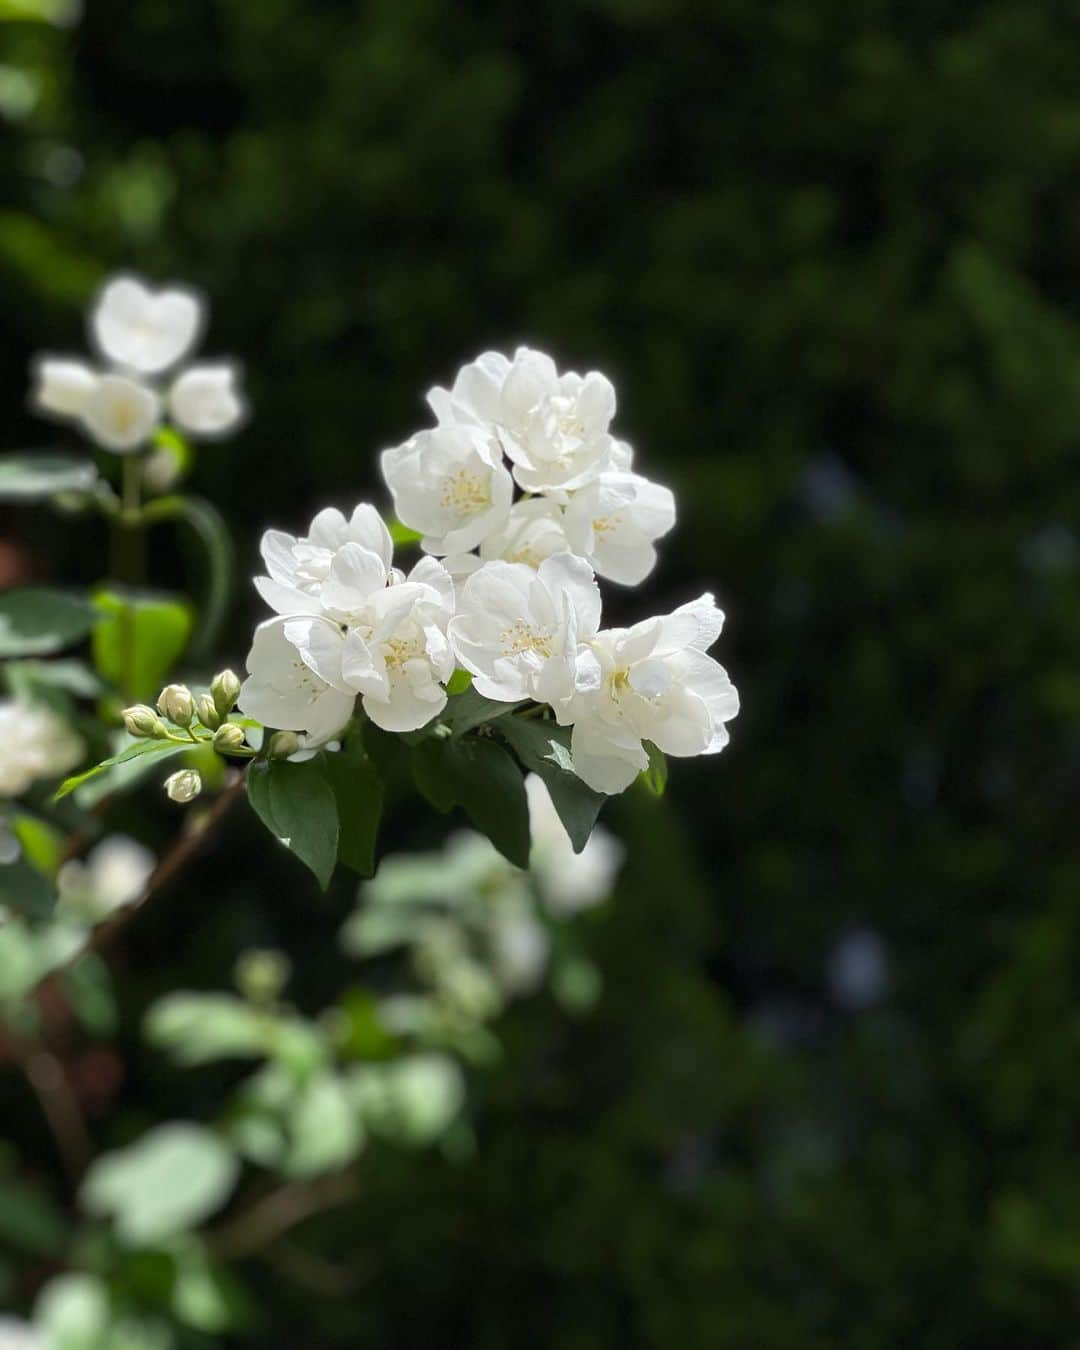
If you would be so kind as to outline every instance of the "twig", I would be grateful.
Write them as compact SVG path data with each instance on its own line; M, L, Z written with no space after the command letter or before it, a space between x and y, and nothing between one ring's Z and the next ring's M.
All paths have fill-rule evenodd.
M347 1265L341 1262L331 1262L287 1239L281 1238L265 1252L265 1261L296 1283L321 1296L334 1297L346 1297L356 1293L374 1278L377 1268L374 1260L360 1253L360 1263Z
M79 1180L92 1153L92 1146L79 1103L68 1083L60 1060L50 1051L36 1043L16 1043L15 1048L19 1064L48 1124L64 1167L73 1184Z
M290 1183L264 1196L228 1223L206 1235L207 1247L216 1258L229 1260L241 1259L261 1249L308 1218L328 1209L347 1203L359 1194L359 1179L353 1171L348 1171L311 1183Z

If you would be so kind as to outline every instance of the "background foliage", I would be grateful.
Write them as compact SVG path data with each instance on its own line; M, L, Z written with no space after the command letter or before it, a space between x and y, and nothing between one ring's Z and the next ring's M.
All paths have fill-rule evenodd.
M507 1028L511 1054L482 1084L474 1159L389 1153L367 1172L362 1202L322 1219L324 1248L372 1270L360 1298L316 1298L273 1278L256 1289L275 1342L335 1346L607 1347L1062 1346L1075 1332L1080 1259L1075 986L1080 858L1067 826L1080 783L1080 575L1074 530L1080 389L1077 32L1067 8L1044 0L848 5L835 0L552 0L544 6L280 0L96 0L73 29L10 17L59 5L0 3L0 284L8 339L0 353L5 448L50 443L19 405L31 351L82 346L77 313L107 268L194 280L213 297L213 348L245 356L255 417L238 442L203 453L195 480L239 524L246 565L264 523L298 527L318 505L376 494L375 453L421 424L418 392L482 349L526 341L612 375L642 470L676 489L683 517L649 589L658 610L708 578L730 616L722 655L745 697L727 754L678 766L663 807L633 794L610 815L631 849L616 902L591 935L605 990L594 1015L574 1025L544 997L518 1005ZM313 1010L342 977L331 939L352 899L346 882L323 899L238 816L227 839L133 927L125 956L119 1043L82 1049L97 1142L121 1145L161 1117L212 1111L225 1085L217 1068L180 1076L145 1050L133 1031L150 997L174 985L221 988L238 946L270 941L293 954L295 999ZM5 580L99 575L100 525L5 511L0 561ZM31 1104L17 1103L4 1125L38 1178L57 1168ZM444 825L397 814L387 824L393 846L431 844ZM144 800L129 828L161 840L175 818ZM7 1296L21 1305L43 1272L7 1264ZM231 656L241 659L257 604L237 599ZM155 543L167 573L175 540Z

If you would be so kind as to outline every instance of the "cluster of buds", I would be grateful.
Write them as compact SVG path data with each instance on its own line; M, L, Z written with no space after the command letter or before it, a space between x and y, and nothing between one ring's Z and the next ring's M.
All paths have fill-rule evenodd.
M251 758L256 752L247 744L244 727L228 720L235 707L240 691L240 682L234 671L226 669L215 676L210 685L209 692L196 697L186 685L170 684L162 690L154 708L144 703L123 710L123 722L130 735L136 738L169 741L181 744L208 745L224 756ZM189 769L172 774L164 785L171 800L183 803L191 801L202 791L202 781L198 771Z

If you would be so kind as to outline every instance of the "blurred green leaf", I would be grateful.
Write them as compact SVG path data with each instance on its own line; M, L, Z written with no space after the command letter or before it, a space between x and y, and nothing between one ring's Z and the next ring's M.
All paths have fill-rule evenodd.
M251 1304L248 1296L228 1269L209 1260L200 1245L195 1241L185 1244L176 1255L176 1266L170 1294L171 1310L180 1322L199 1331L212 1335L243 1327L251 1318Z
M23 858L45 876L54 877L64 858L66 843L66 835L47 821L23 811L15 811L10 818L10 826L21 847Z
M97 468L91 459L52 453L0 454L0 501L18 501L22 502L47 499L61 492L86 492L93 488L98 478Z
M194 1123L176 1122L154 1127L128 1148L101 1155L92 1165L80 1189L80 1201L89 1213L113 1219L118 1238L133 1246L152 1245L199 1224L223 1204L233 1189L239 1170L234 1152L218 1135Z
M267 1046L267 1016L233 995L178 991L161 998L150 1009L144 1021L144 1034L150 1043L167 1051L178 1064L192 1066L224 1059L257 1057L265 1053Z
M192 642L192 658L197 659L210 659L220 639L234 583L235 554L231 530L222 515L213 504L201 498L176 495L155 500L144 510L147 521L173 520L187 524L203 546L206 562L206 593L198 630Z
M574 772L570 752L571 729L547 720L511 718L503 718L498 724L499 733L506 739L527 769L539 775L547 787L553 804L576 852L580 852L586 845L606 797L594 791Z
M84 597L68 592L46 588L25 588L9 591L0 596L0 658L38 656L52 654L81 641L90 631L95 619L94 610Z
M282 1166L290 1176L309 1177L341 1168L353 1160L364 1144L364 1133L359 1109L342 1081L331 1072L322 1072L310 1079L296 1095L288 1116L289 1146Z
M154 701L167 676L187 646L195 616L188 602L171 596L100 589L93 596L93 603L99 615L93 626L92 645L95 667L103 677L118 687L128 701Z
M327 780L320 760L314 759L301 763L279 760L252 763L247 775L248 798L257 814L274 836L312 871L324 891L328 887L337 858L339 834L338 810L335 795Z
M64 1215L45 1194L24 1183L0 1180L0 1240L22 1249L36 1256L56 1258L63 1254L69 1237L69 1225Z
M68 659L46 661L28 659L8 661L2 670L12 695L30 700L46 698L50 691L58 690L78 698L97 698L103 691L102 682L94 672L80 660Z
M0 866L0 904L15 913L30 919L47 918L55 906L56 894L53 885L44 875L24 861L20 860L13 863Z

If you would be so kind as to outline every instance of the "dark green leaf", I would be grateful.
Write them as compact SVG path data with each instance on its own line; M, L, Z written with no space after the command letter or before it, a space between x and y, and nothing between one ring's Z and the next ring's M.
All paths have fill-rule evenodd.
M156 697L165 678L186 648L193 627L193 613L186 601L164 595L129 593L101 590L93 597L99 616L94 625L92 642L95 666L102 676L120 688L127 699L152 701Z
M27 1185L7 1180L0 1182L0 1239L36 1256L55 1258L63 1255L69 1235L69 1226L64 1216L45 1195Z
M508 715L519 703L499 702L483 697L471 685L466 691L450 698L440 720L450 727L454 736L460 736L477 727Z
M90 459L51 453L27 454L18 453L0 456L0 501L21 501L42 500L64 492L85 492L92 489L98 478L97 469Z
M252 764L247 777L248 796L253 808L270 831L313 872L323 890L327 889L337 858L339 834L338 810L335 795L326 779L321 761L314 759L301 763L283 761L257 762Z
M365 878L371 876L375 869L375 850L383 803L383 785L375 764L354 735L338 753L326 753L323 757L323 768L336 800L339 825L339 860Z
M0 597L0 657L5 658L49 655L81 641L91 629L95 618L93 609L84 597L67 592L45 588L23 588L8 591Z
M574 771L569 748L571 732L570 727L561 727L551 721L510 717L498 723L498 731L510 744L526 768L539 775L547 787L553 804L577 853L585 847L606 797L592 790Z
M639 774L638 781L653 795L659 797L664 794L668 779L668 768L666 759L662 751L650 742L643 742L649 757L649 766Z
M45 876L22 860L11 864L0 865L0 903L13 912L32 919L46 918L51 914L55 901L55 892L52 884Z
M462 805L473 824L509 861L522 868L528 868L530 845L529 816L523 775L518 764L506 749L489 738L476 736L460 739L430 738L414 750L414 768L418 787L437 809L446 810L452 805Z

